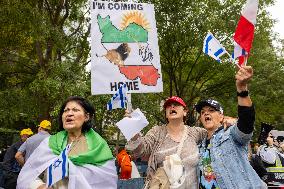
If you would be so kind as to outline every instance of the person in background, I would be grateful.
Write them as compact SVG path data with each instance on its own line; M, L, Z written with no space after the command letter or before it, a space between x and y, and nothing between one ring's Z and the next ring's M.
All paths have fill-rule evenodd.
M273 127L267 124L261 123L261 131L258 140L258 142L254 143L253 148L252 157L251 155L250 163L253 168L262 180L265 181L267 180L267 171L262 160L261 159L259 155L257 155L258 150L260 146L259 144L265 142L267 137L269 134L269 133Z
M283 154L284 146L284 141L283 143L284 139L284 136L278 135L280 136L274 137L274 144L275 146L281 154ZM276 136L276 134L274 129L272 132L271 130L271 134L273 132L272 136L273 135L275 134Z
M282 142L279 144L280 148L279 146L279 150L283 155L284 153L284 142Z
M33 152L40 144L46 137L50 136L49 131L50 133L51 127L51 123L47 120L43 120L38 127L38 133L32 136L25 141L20 147L17 152L15 156L15 158L20 165L23 166L25 162L30 156Z
M42 143L35 150L27 160L20 173L17 182L17 189L26 189L30 188L45 189L47 184L52 186L53 189L59 189L74 188L83 189L87 188L102 189L113 189L117 188L117 176L114 158L110 149L106 141L97 133L93 129L93 120L95 111L93 106L84 98L77 96L71 96L63 104L60 109L58 117L59 127L61 131L44 139ZM58 162L60 153L65 151L67 154L67 160L69 167L67 173L67 177L60 177L61 180L52 185L52 180L48 179L47 181L38 179L38 176L46 170L51 164L54 169L60 165L62 166L61 162ZM51 176L52 170L47 173ZM69 148L66 150L67 144Z
M248 158L247 148L252 136L252 134L254 127L255 114L254 107L248 93L248 88L247 84L251 79L253 75L253 69L249 66L245 66L239 69L235 77L236 78L236 82L238 105L238 120L231 126L225 128L223 123L224 119L223 109L221 105L218 101L211 99L201 100L195 105L196 110L200 115L199 119L208 133L207 137L200 146L199 177L200 182L199 187L201 189L211 189L215 188L230 189L256 189L267 188L266 184L262 181L250 165Z
M266 182L280 182L284 185L284 179L281 178L283 177L278 178L277 174L279 173L283 173L284 171L284 155L279 151L278 147L278 143L275 139L275 138L270 131L267 138L266 139L266 143L265 143L258 148L257 155L260 157L263 164L266 169L267 173L267 177L263 177ZM277 143L277 145L274 144Z
M0 162L3 162L4 156L5 155L7 150L9 147L10 146L7 146L3 148L0 150Z
M253 144L253 154L256 154L260 145L259 146L259 142L258 144L257 142Z
M8 148L4 156L3 163L4 183L4 188L7 189L14 189L16 188L17 178L19 173L21 169L21 167L18 163L15 158L15 155L18 150L23 143L33 134L32 130L29 128L21 130L20 135L21 140L15 143Z
M180 97L172 96L166 100L163 107L165 111L165 115L167 122L167 124L160 126L155 126L147 132L145 136L138 134L128 141L126 148L132 152L135 157L149 157L146 181L144 188L151 188L156 182L156 174L164 170L168 174L164 166L164 162L172 155L177 155L180 148L179 160L178 163L183 165L183 171L182 175L175 171L174 176L178 181L168 177L168 180L177 181L179 183L169 181L171 186L167 187L183 187L189 189L196 189L198 186L197 173L198 157L198 148L197 144L205 138L207 133L205 129L198 127L190 127L185 124L188 109L184 101ZM175 177L176 175L181 175L181 177ZM168 184L164 183L166 187Z
M132 167L131 162L131 158L127 152L124 148L123 148L119 150L119 152L116 157L117 159L118 166L120 167L120 174L119 178L122 179L130 179L131 177Z

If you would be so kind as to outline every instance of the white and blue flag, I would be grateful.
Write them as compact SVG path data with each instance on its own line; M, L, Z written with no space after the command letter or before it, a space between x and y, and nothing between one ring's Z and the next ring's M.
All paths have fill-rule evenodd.
M246 49L244 49L236 43L235 42L234 50L232 54L232 58L235 59L241 56L246 56L248 53L244 50Z
M126 108L127 100L127 87L125 83L124 85L123 85L118 89L117 93L114 94L111 99L107 104L107 110L110 110L120 108Z
M66 146L66 147L61 153L55 161L48 167L47 172L47 184L46 182L47 187L49 187L51 186L60 180L61 180L68 176L69 167L68 164L68 153L70 148L70 144Z
M205 39L204 38L203 51L204 53L210 56L219 62L221 62L220 57L226 53L228 53L227 52L223 46L220 43L213 35L211 32L208 32L208 33Z

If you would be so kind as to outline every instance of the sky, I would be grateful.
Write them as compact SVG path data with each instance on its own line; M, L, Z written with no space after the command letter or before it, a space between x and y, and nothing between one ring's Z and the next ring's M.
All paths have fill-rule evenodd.
M275 5L272 6L268 8L268 10L271 14L272 18L273 18L277 20L277 22L273 28L275 32L279 33L281 39L284 39L284 0L275 0Z

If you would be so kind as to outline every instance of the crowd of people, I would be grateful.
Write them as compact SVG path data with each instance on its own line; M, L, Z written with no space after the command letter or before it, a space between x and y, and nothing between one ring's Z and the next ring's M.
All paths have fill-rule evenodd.
M255 117L255 109L248 92L248 84L253 75L253 69L249 66L244 66L238 70L235 77L236 82L238 118L225 116L223 107L219 102L213 99L202 99L194 106L199 115L198 122L202 127L191 127L185 124L188 107L181 97L173 96L168 98L163 105L165 113L166 124L152 127L144 136L140 133L136 134L124 147L118 151L115 158L107 143L93 128L94 107L84 98L76 96L69 97L61 106L58 117L60 131L50 136L51 122L44 119L38 126L38 132L34 136L31 129L25 129L20 132L21 140L10 147L5 154L3 162L4 178L4 189L37 189L52 188L56 189L75 188L87 188L116 189L118 179L126 179L135 178L140 176L135 165L132 160L131 156L148 159L148 166L144 189L219 189L249 189L257 189L268 188L267 183L276 180L281 183L281 175L275 174L283 172L284 158L283 151L284 145L275 143L274 137L271 132L267 133L266 141L249 155L248 150L253 133ZM63 176L58 182L53 183L52 170L65 163L59 158L63 157L67 154L68 167L67 176ZM125 116L131 117L127 110ZM133 176L134 171L138 176Z

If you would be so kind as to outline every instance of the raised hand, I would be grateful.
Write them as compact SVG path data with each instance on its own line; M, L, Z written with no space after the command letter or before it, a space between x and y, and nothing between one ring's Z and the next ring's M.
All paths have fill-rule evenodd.
M251 79L253 75L253 70L251 66L244 66L240 68L235 76L236 81L236 85L238 92L247 90L247 85L248 83Z

